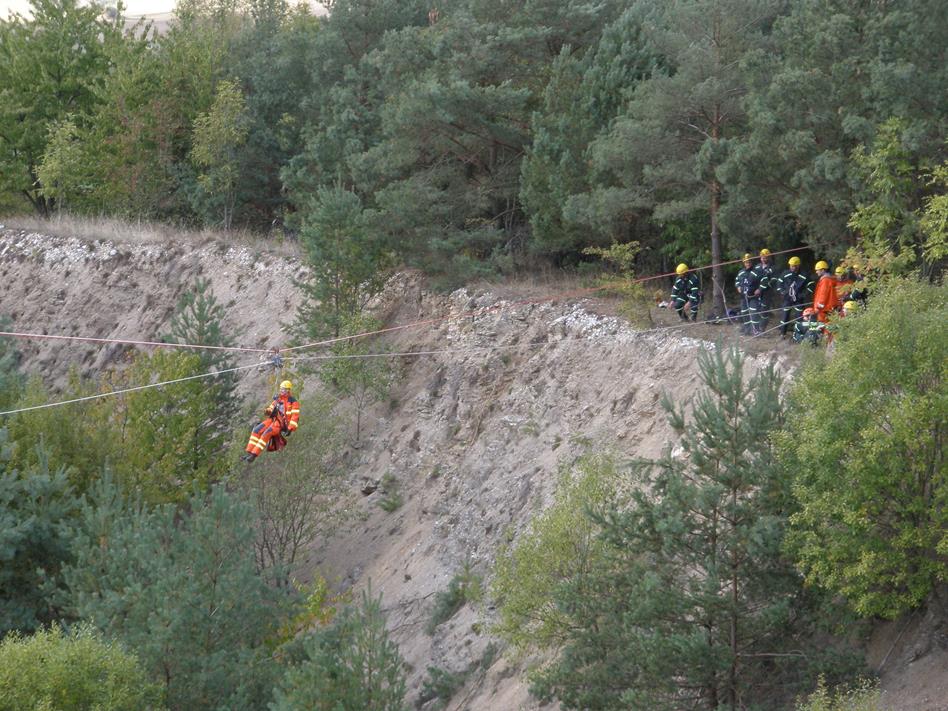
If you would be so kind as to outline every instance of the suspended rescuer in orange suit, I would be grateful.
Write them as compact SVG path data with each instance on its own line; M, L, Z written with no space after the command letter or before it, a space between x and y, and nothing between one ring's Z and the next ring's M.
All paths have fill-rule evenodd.
M291 395L292 383L286 380L280 383L279 393L273 399L264 411L265 419L256 425L252 430L243 460L251 463L263 450L277 451L286 445L286 438L299 427L300 403Z
M819 321L824 324L828 322L828 314L838 308L839 302L836 290L837 280L830 274L828 263L822 260L815 265L818 281L813 299L813 305Z

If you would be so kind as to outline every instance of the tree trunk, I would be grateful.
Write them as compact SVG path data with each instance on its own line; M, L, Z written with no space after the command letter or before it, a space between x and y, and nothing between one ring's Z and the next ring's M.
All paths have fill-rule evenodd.
M21 190L21 193L27 198L31 205L40 216L47 219L50 215L50 204L46 199L39 195L35 196L27 190Z
M710 186L711 253L712 271L713 308L719 317L726 317L727 311L724 288L723 270L720 264L722 260L721 243L718 221L718 214L720 207L720 185L717 180L712 180Z
M733 538L730 560L731 574L731 601L729 637L731 656L731 664L729 672L729 684L728 695L729 705L732 711L737 711L737 691L739 648L738 641L738 615L739 587L738 570L739 566L738 553L735 542L737 538L736 523L731 523ZM731 494L731 511L736 513L738 504L738 489L732 487Z

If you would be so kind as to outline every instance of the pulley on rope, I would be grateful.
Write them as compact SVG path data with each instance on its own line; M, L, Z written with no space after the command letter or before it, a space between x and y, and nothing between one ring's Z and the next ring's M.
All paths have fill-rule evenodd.
M278 372L282 370L284 365L284 360L279 349L273 347L268 355L268 359L261 364L261 370L264 371L271 368Z

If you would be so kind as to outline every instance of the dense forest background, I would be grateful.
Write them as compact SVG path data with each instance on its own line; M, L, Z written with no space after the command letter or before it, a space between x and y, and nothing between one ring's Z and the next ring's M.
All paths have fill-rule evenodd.
M948 546L944 450L946 414L946 291L941 275L948 252L948 60L948 4L938 0L535 0L446 0L339 0L321 17L283 2L181 2L167 32L127 24L121 12L67 0L34 0L32 16L0 20L0 214L104 216L256 233L275 240L299 240L311 270L292 329L301 341L371 331L379 325L365 308L398 266L418 267L436 288L546 267L580 272L610 261L623 276L666 271L680 261L704 266L760 249L808 248L810 257L860 262L869 293L868 308L833 322L834 354L808 350L792 384L772 367L749 371L739 351L716 349L698 357L701 379L691 402L663 402L681 450L653 460L618 461L604 451L565 465L553 504L500 552L492 570L463 570L434 598L433 631L465 604L488 597L497 610L490 634L527 661L533 695L566 708L835 708L829 687L865 676L859 637L870 622L929 608L937 621L947 620ZM383 359L358 359L385 343L336 340L326 364L292 374L310 379L305 415L323 425L246 476L234 476L251 405L238 396L231 355L160 350L54 391L4 338L0 353L0 711L9 708L406 709L405 665L387 632L381 602L368 590L360 600L335 590L314 571L307 586L295 583L301 549L342 525L343 439L358 435L365 404L384 401L397 372ZM165 341L227 348L234 342L220 327L226 308L200 280L182 295ZM434 710L466 682L459 672L430 669L417 706ZM868 710L879 700L872 685L852 692ZM88 398L80 404L34 411L56 399ZM129 386L120 399L93 398ZM727 283L719 267L715 302Z
M587 248L637 242L639 269L653 272L679 261L706 264L767 246L772 250L807 244L822 258L837 259L858 242L868 251L910 250L909 261L930 268L946 251L922 214L944 190L948 79L944 42L948 10L939 0L874 1L748 0L563 0L333 1L326 17L278 0L179 3L171 29L160 35L142 23L129 30L121 14L66 0L36 0L32 18L12 16L0 24L0 207L48 214L59 211L243 228L276 235L318 231L329 220L341 225L354 255L371 269L392 258L423 269L446 285L544 263L575 265Z

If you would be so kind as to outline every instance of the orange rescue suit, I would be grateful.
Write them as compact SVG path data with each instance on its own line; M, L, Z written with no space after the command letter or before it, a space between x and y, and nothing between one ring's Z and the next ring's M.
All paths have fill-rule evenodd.
M817 312L817 317L820 322L827 323L828 321L827 315L839 306L838 296L836 291L837 281L834 276L825 275L820 278L815 291L813 307Z
M850 279L837 278L836 290L838 303L842 304L849 300L850 300L852 291L853 290L854 280Z
M248 453L259 455L265 448L269 451L276 451L285 446L286 442L282 432L293 432L299 427L300 403L290 395L277 395L265 410L266 418L253 428L246 449Z

